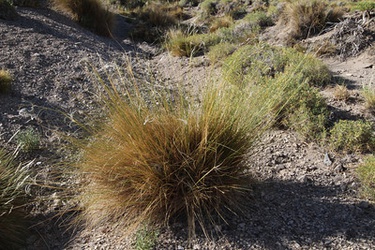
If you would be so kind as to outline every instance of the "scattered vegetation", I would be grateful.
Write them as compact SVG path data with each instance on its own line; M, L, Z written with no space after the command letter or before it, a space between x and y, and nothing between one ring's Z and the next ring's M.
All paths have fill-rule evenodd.
M346 120L341 120L333 126L330 132L330 143L332 147L336 150L340 150L350 152L366 152L374 149L375 143L375 138L374 136L373 123L359 120L354 121Z
M364 195L373 200L375 200L375 157L374 155L370 155L365 158L363 163L358 166L357 171L359 177L361 181L363 193Z
M217 63L226 58L230 55L236 50L237 46L233 44L228 42L223 42L225 43L220 43L211 47L210 50L207 55L210 60L210 62L214 64Z
M0 70L0 94L8 93L11 89L11 84L13 79L12 78L9 72L5 70Z
M105 36L110 36L114 25L114 19L113 15L109 10L105 8L99 0L53 0L55 6L68 14L81 25L100 35Z
M21 206L25 197L24 193L24 187L27 176L22 168L15 166L12 155L5 153L3 149L0 149L0 246L5 247L8 249L20 249L25 243L25 235L27 228L25 221L25 215L21 207Z

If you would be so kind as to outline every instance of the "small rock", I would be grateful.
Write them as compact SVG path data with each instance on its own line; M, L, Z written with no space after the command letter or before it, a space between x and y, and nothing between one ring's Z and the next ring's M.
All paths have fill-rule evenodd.
M325 153L325 155L323 163L328 166L332 165L332 162L328 154L329 153Z

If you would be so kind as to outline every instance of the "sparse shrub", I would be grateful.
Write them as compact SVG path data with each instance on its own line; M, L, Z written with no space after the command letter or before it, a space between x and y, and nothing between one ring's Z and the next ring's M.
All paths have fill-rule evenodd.
M350 95L349 91L345 85L336 85L334 89L333 95L336 100L343 101L347 101L349 99Z
M278 118L279 124L295 130L307 139L316 140L320 140L326 136L326 130L328 115L328 111L325 102L318 92L312 85L323 85L331 75L325 75L326 71L326 66L313 57L298 52L293 49L285 49L272 46L267 44L260 43L255 45L247 45L240 48L236 51L224 61L223 70L224 78L230 83L243 87L254 84L263 86L271 81L278 81L288 75L290 78L288 89L293 91L284 93L285 99L289 100L288 104L284 106ZM290 94L297 92L295 95Z
M217 9L216 7L219 1L220 0L204 0L204 1L200 3L199 8L200 6L201 19L205 19L217 13Z
M330 131L330 143L333 148L337 150L341 150L350 152L354 152L358 151L363 152L374 149L375 143L374 130L373 132L372 123L364 121L359 120L355 121L343 120L338 121Z
M251 189L249 187L253 182L245 164L246 155L262 132L270 126L274 119L271 112L285 98L281 95L284 85L280 82L247 91L239 90L236 86L225 84L216 84L203 91L200 104L183 99L179 100L164 97L154 101L146 100L138 95L123 97L124 93L108 89L105 104L108 109L107 120L100 130L94 130L92 139L83 149L83 159L78 164L78 170L86 175L87 182L79 199L83 205L82 215L89 228L108 222L115 222L120 232L134 231L145 223L152 226L167 224L174 218L186 218L190 236L194 236L196 224L206 233L209 226L226 217L228 213L240 211Z
M237 46L233 44L226 42L222 43L220 43L211 47L210 47L209 51L207 55L211 62L211 63L215 64L215 63L219 62L224 59L235 51Z
M281 19L289 28L289 35L293 38L306 38L319 32L325 27L327 22L337 22L341 18L344 13L343 11L341 12L337 7L329 8L327 2L322 0L297 0L295 1L289 0L286 4L281 15Z
M113 14L109 10L105 8L99 0L53 0L55 6L59 9L71 15L73 19L83 26L102 36L111 36L111 32L114 25L114 21Z
M365 158L363 163L358 166L357 170L358 176L361 182L362 186L362 190L364 194L364 195L373 200L375 200L375 157L374 155L370 155Z
M158 236L158 232L155 230L151 229L146 226L142 228L141 228L136 232L135 237L135 249L138 250L150 250L154 249L155 244Z
M25 234L27 231L27 227L25 221L25 215L20 206L21 206L25 197L23 192L25 183L27 177L24 170L19 167L16 167L13 162L13 156L5 153L3 149L0 149L0 246L4 249L20 249L25 243Z
M10 1L6 0L0 0L0 19L9 20L15 20L18 16L18 15L15 9L11 3Z
M21 131L16 135L16 138L17 142L24 151L28 152L39 149L40 145L40 136L38 132L31 128L28 128L28 129Z
M11 90L11 86L12 78L9 72L5 70L0 70L0 94L3 94L9 92Z
M367 86L362 89L361 94L363 95L365 102L365 106L370 112L374 112L375 110L375 91L373 87Z
M300 74L300 77L295 77L295 81L291 83L290 88L297 88L297 94L289 98L291 98L287 105L285 106L280 115L280 124L295 131L306 139L319 142L323 142L327 135L327 129L329 112L325 101L319 93L316 88L310 86L302 74Z
M282 48L269 45L265 43L260 43L253 45L247 45L240 48L225 60L223 67L223 74L226 80L231 83L241 85L246 84L246 82L262 81L266 77L274 77L276 73L283 72L287 69L297 68L304 78L308 79L310 84L316 86L323 86L331 81L331 75L326 65L316 58L311 55L307 55L296 51L295 49L289 48Z

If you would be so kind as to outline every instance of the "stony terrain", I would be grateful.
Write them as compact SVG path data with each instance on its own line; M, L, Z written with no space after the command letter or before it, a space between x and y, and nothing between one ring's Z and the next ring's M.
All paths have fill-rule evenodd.
M30 219L33 223L28 236L28 249L132 249L128 239L120 239L109 225L90 231L67 227L71 213L61 215L57 212L69 206L68 197L60 196L59 188L55 190L44 186L65 187L74 187L75 180L70 176L58 177L59 184L53 181L66 156L60 149L63 142L61 135L78 133L79 127L72 123L69 115L85 120L85 114L92 112L95 107L95 86L90 79L86 65L90 63L100 70L111 70L117 65L124 67L130 64L140 75L156 77L161 84L172 85L182 83L191 88L198 87L214 70L209 67L206 57L190 59L173 57L146 44L136 44L125 38L128 27L118 16L119 23L114 39L99 37L85 30L64 16L50 9L17 8L20 18L14 21L0 20L0 68L9 69L14 78L12 94L0 96L0 143L10 149L16 148L15 134L31 127L41 134L41 149L31 153L23 153L20 157L24 162L33 160L32 168L38 173L35 177L36 187L31 187L31 191L48 197L49 202L43 201L30 204ZM248 205L248 215L233 218L227 225L216 225L222 229L223 235L216 237L216 241L208 241L201 237L188 245L185 228L179 222L160 232L156 249L371 249L375 244L375 206L360 196L360 186L354 171L363 156L354 154L337 154L313 143L306 143L293 132L276 130L268 133L259 144L256 151L249 154L249 166L259 182L254 188L254 197ZM335 77L348 83L351 95L349 102L335 100L332 95L332 85L322 91L333 110L333 116L345 116L364 117L373 121L372 115L365 112L359 90L365 84L375 87L375 43L358 55L341 60L335 57L324 59Z

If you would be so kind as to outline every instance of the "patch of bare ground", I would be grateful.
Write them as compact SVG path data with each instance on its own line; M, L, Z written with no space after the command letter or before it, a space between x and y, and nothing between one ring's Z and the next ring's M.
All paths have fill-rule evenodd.
M21 160L35 159L33 167L37 173L35 181L49 187L37 186L32 188L31 193L49 198L30 204L30 219L33 225L27 238L27 250L42 249L132 249L131 239L122 239L108 224L90 231L83 229L66 227L74 214L59 215L59 211L72 207L67 196L61 196L60 189L75 189L77 181L74 176L59 176L58 169L66 159L65 151L58 150L64 143L60 135L80 133L80 129L59 111L69 115L77 115L84 120L85 114L95 111L94 86L87 74L84 62L88 61L100 69L113 69L114 65L126 66L130 62L140 74L151 76L161 85L174 87L181 83L195 92L212 75L220 78L220 71L209 66L206 57L188 58L176 58L165 52L154 56L155 52L152 46L145 44L137 45L126 39L122 32L126 32L127 24L123 22L115 33L118 39L101 38L83 29L63 16L49 9L38 9L18 8L19 18L14 21L0 21L0 68L7 68L15 78L11 95L0 96L0 142L12 150L16 145L13 135L28 127L32 127L41 134L41 145L39 150L21 156ZM194 242L188 242L186 226L177 221L167 228L160 231L155 249L360 249L371 249L375 244L375 206L360 196L359 189L360 185L354 171L363 156L355 154L340 154L330 151L323 145L305 142L291 131L273 130L264 136L254 151L249 153L248 163L250 170L259 181L254 187L253 200L248 206L249 210L246 216L232 217L227 224L215 225L222 230L222 235L214 236L215 241L207 241L201 234ZM373 116L364 110L360 89L365 84L374 88L374 66L375 61L374 40L369 40L369 44L356 55L351 55L344 60L339 57L329 57L323 59L329 66L334 76L334 82L322 91L332 109L332 119L353 119L364 118L373 121ZM344 101L335 99L333 95L333 86L338 83L346 84L351 96ZM148 57L142 57L145 51Z

